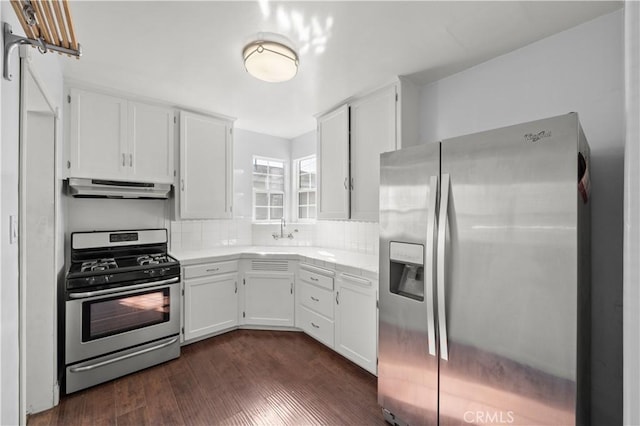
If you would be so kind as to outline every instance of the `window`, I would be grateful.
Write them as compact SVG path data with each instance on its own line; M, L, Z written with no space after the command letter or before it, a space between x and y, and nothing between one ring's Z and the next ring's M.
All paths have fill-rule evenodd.
M316 155L297 160L296 174L297 204L297 214L299 220L310 220L316 218Z
M285 194L285 164L283 160L254 157L253 164L253 204L254 208L253 217L254 221L266 221L279 220L284 216Z

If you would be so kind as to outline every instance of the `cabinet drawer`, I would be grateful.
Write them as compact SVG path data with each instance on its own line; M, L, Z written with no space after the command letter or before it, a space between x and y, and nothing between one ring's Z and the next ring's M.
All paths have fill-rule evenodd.
M358 286L371 288L372 286L372 281L368 279L361 277L348 274L344 273L341 273L338 279L345 283L350 284L358 285Z
M327 319L303 306L300 307L301 326L304 332L319 341L332 348L334 347L334 324L332 320Z
M331 319L333 318L333 292L329 290L311 285L305 282L300 282L299 291L299 302L306 307Z
M326 289L333 290L334 281L332 277L327 276L304 269L301 268L299 271L299 275L300 279L309 283L326 288Z
M238 261L231 261L229 262L224 262L208 263L199 265L189 266L184 267L184 279L194 278L202 276L215 275L224 273L235 272L238 270Z

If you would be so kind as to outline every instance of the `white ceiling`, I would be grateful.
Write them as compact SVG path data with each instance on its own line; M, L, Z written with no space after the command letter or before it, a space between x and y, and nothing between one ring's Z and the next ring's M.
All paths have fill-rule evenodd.
M407 75L420 85L431 82L622 7L621 2L606 1L531 2L375 1L324 1L280 2L262 0L258 1L72 1L71 9L83 55L80 60L63 59L65 77L197 109L237 117L236 127L290 139L315 128L314 114L327 110L349 97L391 81L397 75ZM254 79L245 72L241 58L242 47L260 32L279 33L289 38L300 52L299 73L293 80L283 83L267 83Z

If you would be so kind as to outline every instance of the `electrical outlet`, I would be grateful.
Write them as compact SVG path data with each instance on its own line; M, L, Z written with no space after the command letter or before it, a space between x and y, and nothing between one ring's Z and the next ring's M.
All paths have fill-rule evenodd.
M10 244L16 244L18 240L18 219L16 215L10 215L10 230L9 228L10 236Z

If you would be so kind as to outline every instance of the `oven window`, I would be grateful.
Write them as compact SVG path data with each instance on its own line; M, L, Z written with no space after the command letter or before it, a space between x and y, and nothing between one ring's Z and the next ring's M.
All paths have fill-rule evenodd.
M147 291L85 302L83 304L83 312L82 341L85 342L169 321L170 305L170 288Z

